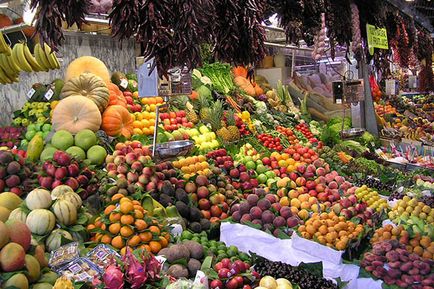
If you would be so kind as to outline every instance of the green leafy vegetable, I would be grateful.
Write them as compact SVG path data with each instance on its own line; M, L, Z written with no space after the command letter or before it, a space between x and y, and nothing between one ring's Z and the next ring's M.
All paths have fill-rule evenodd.
M207 76L211 81L215 90L219 93L226 95L235 88L232 78L231 73L231 65L217 62L210 64L205 64L200 70L203 76Z

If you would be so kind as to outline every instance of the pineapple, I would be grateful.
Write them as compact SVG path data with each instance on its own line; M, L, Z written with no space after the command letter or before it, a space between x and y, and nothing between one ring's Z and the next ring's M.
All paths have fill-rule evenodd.
M230 137L232 141L235 141L240 139L240 132L238 128L235 124L235 120L234 113L231 109L227 113L226 118L228 127L227 128L230 134Z
M222 126L222 124L221 120L223 116L223 105L221 101L217 100L213 105L211 109L210 110L210 121L209 121L213 131L221 138L222 138L224 142L230 142L230 134L228 130L225 126Z
M195 124L199 122L199 117L196 112L193 105L189 102L187 102L186 105L186 116L188 120Z
M209 101L207 97L202 95L199 95L199 99L198 97L200 107L199 114L202 121L206 122L210 122L210 116L211 110Z

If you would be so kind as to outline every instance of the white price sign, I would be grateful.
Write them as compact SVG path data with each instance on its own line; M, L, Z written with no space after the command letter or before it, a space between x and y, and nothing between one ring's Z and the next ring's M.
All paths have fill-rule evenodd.
M26 98L31 99L34 94L35 94L36 90L33 88L32 88L28 91L27 96L28 97Z

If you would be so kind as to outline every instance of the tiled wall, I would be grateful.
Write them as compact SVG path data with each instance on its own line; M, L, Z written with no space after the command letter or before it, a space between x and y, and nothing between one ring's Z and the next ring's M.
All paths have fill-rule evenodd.
M0 125L8 125L11 121L12 113L16 110L20 109L26 101L26 94L30 88L34 83L49 83L56 78L62 78L66 67L71 61L80 56L90 55L99 58L106 64L110 71L125 71L123 72L133 71L135 64L135 50L133 41L122 42L122 47L119 42L107 36L101 35L92 35L77 33L67 33L65 37L65 41L63 45L60 49L59 55L63 60L61 69L47 72L27 73L22 72L20 76L20 82L9 85L0 85Z

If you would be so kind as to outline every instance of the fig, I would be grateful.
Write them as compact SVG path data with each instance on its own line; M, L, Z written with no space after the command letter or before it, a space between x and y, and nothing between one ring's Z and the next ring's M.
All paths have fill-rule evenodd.
M390 262L388 263L389 267L396 269L398 269L400 267L401 263L402 262L397 261L395 262Z
M373 261L372 264L372 266L377 267L381 267L385 264L383 262L379 261Z
M390 269L389 271L388 269L388 274L391 278L395 279L399 279L399 278L401 275L401 271L398 269Z
M382 278L384 276L381 272L381 271L374 270L372 273L376 278Z
M408 272L413 268L413 264L411 262L407 262L405 263L400 266L400 270L404 272Z
M384 281L387 285L391 285L395 284L395 279L394 279L391 277L386 275L383 279Z
M414 276L419 274L419 270L418 268L414 268L408 271L409 275L413 276L414 278Z
M406 263L404 262L408 262L410 261L409 257L403 254L400 254L399 257L400 261Z
M386 253L386 257L389 262L393 262L398 261L400 257L399 254L398 254L394 251L390 251Z
M370 272L374 271L375 267L373 266L366 266L365 269L366 271Z
M421 281L421 284L424 286L434 286L434 281L430 279L425 279Z
M401 280L407 283L408 284L412 284L414 281L412 277L408 275L405 274L401 276Z
M396 280L396 285L403 288L407 288L409 285L409 283L407 283L404 281L400 280Z

